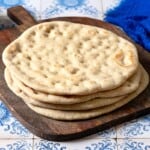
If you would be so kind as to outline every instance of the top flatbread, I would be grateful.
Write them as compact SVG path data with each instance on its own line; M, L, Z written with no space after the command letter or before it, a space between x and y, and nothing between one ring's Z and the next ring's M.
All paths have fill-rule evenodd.
M138 65L138 58L136 48L133 44L111 32L101 28L85 25L74 23L58 21L42 23L32 27L24 32L18 39L13 42L4 50L3 57L3 61L9 70L21 81L30 87L40 91L47 92L52 94L71 95L84 95L100 91L110 90L119 86L125 82L137 69Z

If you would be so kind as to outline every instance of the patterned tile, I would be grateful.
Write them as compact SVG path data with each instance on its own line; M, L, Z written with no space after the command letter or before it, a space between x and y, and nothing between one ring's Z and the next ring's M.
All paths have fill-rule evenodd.
M129 139L118 139L117 144L118 142L118 150L150 150L150 139L131 139L133 140Z
M0 0L0 6L4 8L7 8L18 5L22 5L26 2L23 2L26 0Z
M41 0L24 0L25 2L23 6L30 12L32 16L38 20L42 19L41 18L41 2L40 4Z
M0 140L0 150L32 150L33 142L32 140Z
M116 128L114 127L112 128L111 128L107 130L105 130L101 132L97 133L98 137L101 138L116 138L117 137Z
M49 150L47 149L56 150L117 150L117 145L115 140L111 139L88 139L84 140L86 139L72 141L68 142L55 142L43 140L37 139L34 142L34 150Z
M108 10L116 6L117 5L118 5L121 0L102 0L103 13L104 13Z
M142 117L136 120L134 120L130 122L125 123L117 127L117 137L120 138L150 138L150 115L148 115L143 117Z
M99 132L95 134L88 136L82 139L87 139L85 138L90 139L112 139L117 137L117 135L115 127L113 128Z
M95 18L100 18L100 12L102 12L102 9L101 4L99 0L50 0L52 1L47 0L43 0L41 4L42 15L42 19L51 18L51 17L70 16L85 16Z
M0 100L0 139L3 138L33 138L33 136L19 121L15 119L3 103Z
M27 0L0 0L0 11L2 14L6 14L6 9L10 7L16 6L17 5L21 5L25 7L35 18L39 19L40 17L40 0L31 0L33 1Z
M0 16L3 16L4 15L5 17L6 13L6 9L2 7L1 3L0 6Z

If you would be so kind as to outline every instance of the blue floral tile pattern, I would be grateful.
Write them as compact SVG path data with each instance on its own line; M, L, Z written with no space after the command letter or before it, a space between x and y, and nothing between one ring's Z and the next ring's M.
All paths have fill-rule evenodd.
M132 139L125 139L127 140L122 140L118 141L119 145L118 143L118 149L121 150L150 150L150 145L149 140L139 140L135 139L131 140Z
M4 9L1 8L1 4L0 6L0 15L5 14L4 11L5 13Z
M3 126L7 121L8 123L10 116L11 118L11 115L9 111L6 107L1 101L0 104L0 126Z
M32 142L31 141L21 140L0 140L0 150L32 150Z
M147 115L147 116L140 118L136 120L130 121L132 122L125 123L120 126L118 126L117 135L117 136L121 138L124 137L129 138L133 137L136 138L134 137L139 138L148 138L150 134L150 115Z
M113 8L119 4L121 0L102 0L103 13L104 13L108 10Z
M12 6L20 5L24 5L24 0L0 0L0 5L3 7L8 8Z
M23 5L30 13L33 17L37 20L41 19L41 11L40 9L41 5L40 7L41 3L40 4L41 0L31 0L33 1L29 0L24 0L25 4Z
M112 128L111 128L107 130L102 131L92 135L85 137L86 138L91 139L89 138L100 139L113 139L117 137L116 128L114 127Z
M97 143L95 142L96 143L92 143L84 148L86 149L84 150L116 150L117 148L116 143L115 143L110 140L106 140L108 139L104 140L103 140Z
M105 130L101 132L97 133L98 137L101 138L116 138L117 137L116 132L115 126L114 128L111 128L107 130Z
M6 138L21 137L19 138L23 137L21 138L29 137L27 138L32 137L32 134L23 126L22 125L19 121L15 119L3 103L0 100L0 129L1 135L0 133L0 138L4 137Z
M39 13L40 10L38 9L40 5L40 1L38 0L37 0L35 4L31 3L33 2L29 0L0 0L0 11L1 9L4 14L4 10L6 14L6 9L14 6L21 5L25 7L31 14L33 16L38 19L39 19L39 15L40 11Z
M96 17L98 18L100 13L100 10L96 7L90 3L90 0L54 0L49 3L49 6L44 7L43 11L42 12L43 15L42 18L48 18L56 16L62 16L63 13L63 16L65 12L69 12L68 15L70 14L71 15L77 14L77 13L81 15L81 14L84 15ZM100 7L100 3L98 0L97 2ZM71 12L73 13L70 13Z
M57 142L54 142L42 140L41 141L40 140L38 144L37 142L34 146L34 149L39 150L66 150L67 148L67 147Z
M72 141L64 142L55 142L43 140L35 140L34 143L35 143L34 145L34 149L37 150L117 150L117 144L115 140L109 139L88 139L84 138L84 139Z
M5 131L9 130L9 133L23 136L23 137L27 137L29 135L29 131L24 127L19 123L21 122L19 122L16 120L9 125L12 127L5 129Z

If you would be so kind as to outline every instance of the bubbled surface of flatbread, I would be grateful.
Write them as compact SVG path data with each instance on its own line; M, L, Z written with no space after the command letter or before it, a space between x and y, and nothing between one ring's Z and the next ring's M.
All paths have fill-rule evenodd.
M111 32L101 28L85 25L74 23L58 21L53 22L41 23L30 28L25 31L18 39L13 42L4 50L3 57L3 61L9 70L21 81L32 88L40 91L47 92L52 94L71 95L83 95L101 91L109 90L117 87L124 83L137 69L138 65L138 58L136 48L133 44Z

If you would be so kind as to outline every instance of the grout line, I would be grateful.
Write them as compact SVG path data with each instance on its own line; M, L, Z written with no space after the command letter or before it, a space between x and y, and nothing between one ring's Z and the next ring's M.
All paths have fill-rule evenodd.
M132 137L120 137L116 139L132 139L132 140L136 139L141 140L139 139L145 140L150 139L150 137L144 138L140 138L136 137L138 138Z
M2 11L1 5L0 7L0 11ZM1 12L0 15L2 15ZM1 100L0 99L0 101L1 101Z
M104 20L104 11L103 0L100 0L101 9L100 18L102 20Z
M117 125L113 128L115 128L116 136L116 138L115 138L117 150L119 150L118 145L118 138L117 137L118 135L117 132L118 134L117 129Z
M40 6L39 5L40 13L39 19L41 20L42 18L42 0L40 0L39 4Z
M104 9L103 4L103 0L100 0L101 7L102 11L102 14L104 14Z
M34 135L32 133L32 150L33 150L34 146Z
M116 138L117 150L119 150L119 146L118 148L119 145L118 138Z
M116 140L118 137L118 125L115 126L116 134Z
M35 141L33 136L32 143L32 150L34 150L34 143Z

